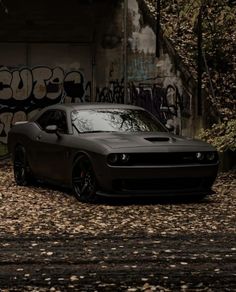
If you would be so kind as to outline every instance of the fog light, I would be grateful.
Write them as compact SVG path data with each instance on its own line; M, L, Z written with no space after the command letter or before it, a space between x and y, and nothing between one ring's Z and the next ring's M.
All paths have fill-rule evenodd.
M196 154L196 158L200 161L202 161L204 158L204 154L200 152L197 152Z
M110 154L108 157L108 162L109 164L113 164L117 163L119 156L118 158L118 154Z
M212 161L215 159L215 153L214 152L210 152L206 154L206 156L207 160Z
M121 154L120 158L123 163L124 161L124 163L129 161L130 157L128 154Z

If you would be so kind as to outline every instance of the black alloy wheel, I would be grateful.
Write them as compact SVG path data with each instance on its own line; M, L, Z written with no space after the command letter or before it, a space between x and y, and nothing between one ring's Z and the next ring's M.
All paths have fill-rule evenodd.
M14 169L14 177L17 185L24 186L28 185L30 182L31 178L30 171L27 159L26 151L24 147L22 146L17 146L15 150L14 157L13 165Z
M83 156L78 157L75 162L74 165L72 173L72 185L74 194L77 199L82 202L86 202L93 203L97 201L97 197L96 193L97 187L95 175L92 167L91 163L87 157L83 155Z

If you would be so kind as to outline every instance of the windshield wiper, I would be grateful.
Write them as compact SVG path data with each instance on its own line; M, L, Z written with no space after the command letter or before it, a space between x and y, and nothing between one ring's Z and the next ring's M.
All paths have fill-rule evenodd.
M118 132L116 131L112 131L98 130L95 130L91 131L84 131L79 133L101 133L114 132Z

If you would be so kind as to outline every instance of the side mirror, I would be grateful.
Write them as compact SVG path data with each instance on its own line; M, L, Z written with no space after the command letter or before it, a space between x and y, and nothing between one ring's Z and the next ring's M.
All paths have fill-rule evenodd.
M57 125L48 125L45 129L46 133L53 134L58 134L58 129Z
M175 127L174 126L170 124L166 124L165 126L169 132L173 132L175 129Z

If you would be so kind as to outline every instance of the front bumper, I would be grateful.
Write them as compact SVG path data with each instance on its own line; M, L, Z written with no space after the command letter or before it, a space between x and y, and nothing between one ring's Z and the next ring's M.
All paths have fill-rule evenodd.
M217 175L218 167L218 163L213 164L200 164L188 165L148 166L111 166L107 165L97 173L97 178L100 189L97 195L120 197L147 196L166 196L191 195L207 195L212 194L211 188Z

